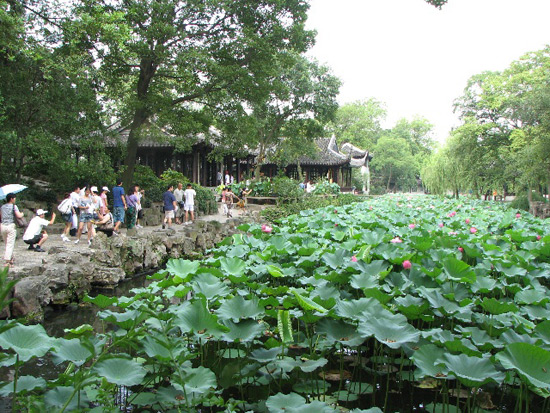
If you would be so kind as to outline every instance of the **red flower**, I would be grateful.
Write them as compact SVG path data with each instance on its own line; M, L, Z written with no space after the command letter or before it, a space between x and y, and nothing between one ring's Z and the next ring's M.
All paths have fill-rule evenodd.
M403 265L403 268L407 270L411 269L412 265L410 261L409 260L405 260L402 265Z

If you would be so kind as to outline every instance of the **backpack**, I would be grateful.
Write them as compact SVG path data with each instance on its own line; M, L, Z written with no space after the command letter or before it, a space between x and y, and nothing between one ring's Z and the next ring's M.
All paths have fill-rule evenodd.
M71 212L72 203L70 198L67 198L60 203L57 208L62 214L67 214Z

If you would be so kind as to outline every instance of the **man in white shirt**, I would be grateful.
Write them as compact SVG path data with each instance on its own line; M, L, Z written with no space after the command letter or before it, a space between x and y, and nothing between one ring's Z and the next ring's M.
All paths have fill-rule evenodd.
M76 185L73 191L72 193L71 191L70 198L72 203L73 211L74 211L72 215L72 224L71 228L75 229L75 231L78 227L78 217L79 213L80 197L80 189L79 185Z
M183 214L184 200L184 192L182 183L178 183L177 189L175 189L173 193L176 199L177 204L179 209L176 212L175 220L176 218L176 224L181 224L181 218Z
M191 184L187 184L187 188L184 192L185 202L184 206L185 214L185 221L187 224L188 220L188 214L190 211L191 215L191 220L194 221L194 199L196 196L196 191L193 189Z
M47 212L42 209L38 209L36 212L36 216L30 221L26 230L23 236L23 241L29 245L29 250L33 250L36 252L46 252L40 247L44 244L48 237L46 231L43 231L43 227L53 224L56 216L55 213L52 213L52 217L50 221L47 221L44 217ZM35 248L34 244L38 244Z

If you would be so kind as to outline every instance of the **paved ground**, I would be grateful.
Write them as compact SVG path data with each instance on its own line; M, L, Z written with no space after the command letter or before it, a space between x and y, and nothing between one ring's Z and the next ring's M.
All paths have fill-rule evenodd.
M19 228L14 251L14 257L15 261L14 270L23 266L28 267L29 263L36 265L48 264L53 256L47 253L53 247L58 247L75 253L90 248L94 248L94 244L88 245L87 238L87 234L82 234L79 244L75 244L76 237L70 237L71 242L63 242L59 233L51 234L46 226L46 230L49 234L48 240L44 243L43 248L46 252L37 252L28 250L28 245L23 242L21 229ZM217 214L197 217L197 220L210 221L214 220L224 224L228 218L221 214L221 207ZM146 234L160 229L160 226L150 226L136 230L141 234ZM249 205L249 212L258 210L264 208L257 205ZM233 218L242 215L243 211L236 208L233 212ZM174 223L173 228L177 230L185 225L175 225ZM126 229L121 229L121 236L126 236ZM4 246L0 247L0 253L3 254L4 250Z

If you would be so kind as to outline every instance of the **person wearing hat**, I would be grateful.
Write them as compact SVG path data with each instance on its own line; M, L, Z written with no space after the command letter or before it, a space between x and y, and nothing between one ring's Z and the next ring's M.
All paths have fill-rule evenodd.
M110 192L107 186L102 186L102 191L100 195L101 200L100 213L101 217L107 213L108 208L107 193Z
M48 236L45 230L43 230L43 227L53 224L55 220L56 214L52 212L52 216L50 221L45 220L45 215L48 211L39 208L36 212L36 216L31 219L23 236L23 241L27 244L29 244L29 250L33 250L36 252L46 252L41 247L47 241ZM36 247L33 245L38 244Z
M1 215L1 233L5 243L6 244L4 258L6 267L12 267L14 263L13 254L17 234L16 227L16 217L21 218L24 216L15 204L16 200L16 195L10 192L6 197L6 203L0 207Z

